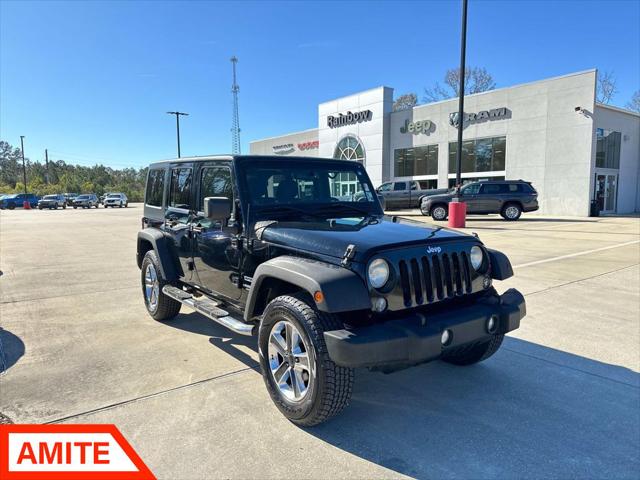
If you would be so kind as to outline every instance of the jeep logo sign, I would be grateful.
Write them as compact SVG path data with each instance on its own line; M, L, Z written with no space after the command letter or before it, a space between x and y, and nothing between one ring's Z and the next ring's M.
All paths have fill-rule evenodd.
M415 133L413 134L423 133L428 134L432 127L434 123L429 120L420 120L413 122L409 122L409 120L405 120L405 125L400 127L400 132L404 134L405 133Z
M358 123L365 121L370 121L372 118L372 110L365 110L358 112L352 113L354 112L349 111L345 114L340 114L336 117L331 115L327 117L327 123L328 127L333 128Z
M440 253L442 250L443 249L439 246L435 247L429 246L426 251L428 254L435 253Z
M464 124L475 123L487 120L492 120L501 119L507 117L508 113L508 109L506 107L498 108L486 111L481 111L477 113L464 113ZM449 121L450 125L457 127L459 123L458 118L458 112L454 112L449 114Z

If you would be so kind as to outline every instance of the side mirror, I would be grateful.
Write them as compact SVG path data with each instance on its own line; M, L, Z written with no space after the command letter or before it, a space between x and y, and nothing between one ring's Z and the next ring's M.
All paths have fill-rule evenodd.
M232 206L231 200L225 197L206 197L204 200L204 214L206 218L216 221L223 221L229 218L231 214Z

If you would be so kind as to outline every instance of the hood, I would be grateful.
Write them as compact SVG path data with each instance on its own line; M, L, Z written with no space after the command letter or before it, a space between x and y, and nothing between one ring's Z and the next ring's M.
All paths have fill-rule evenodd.
M453 193L447 192L446 193L442 193L433 195L428 195L424 197L427 201L440 200L448 201L452 199L454 195Z
M256 229L261 239L270 243L295 249L338 258L342 258L350 243L356 246L354 261L365 262L372 254L382 250L415 245L431 245L441 242L467 240L474 237L452 230L431 224L393 217L384 216L365 219L338 219L313 222L271 222Z

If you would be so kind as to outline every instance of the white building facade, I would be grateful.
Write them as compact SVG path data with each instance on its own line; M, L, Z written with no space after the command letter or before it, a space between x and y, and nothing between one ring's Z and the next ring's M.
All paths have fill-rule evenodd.
M531 182L539 193L540 213L549 214L587 216L593 199L601 212L622 214L640 211L640 114L595 103L596 69L522 85L466 96L463 126L462 176L464 182L482 179L521 179ZM457 148L457 99L417 106L407 110L393 112L393 89L384 86L369 90L318 105L318 128L251 142L250 154L343 158L363 162L375 186L394 180L419 180L430 188L448 188L455 183L455 159ZM345 182L341 194L347 194L352 186Z

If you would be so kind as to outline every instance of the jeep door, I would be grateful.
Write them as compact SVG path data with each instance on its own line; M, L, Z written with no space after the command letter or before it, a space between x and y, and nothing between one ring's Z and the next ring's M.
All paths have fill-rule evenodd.
M193 222L193 258L198 286L211 293L235 301L239 300L243 289L238 287L238 280L240 273L241 251L238 247L239 231L235 220L237 212L233 211L231 218L224 221L213 221L204 216L204 197L227 197L234 206L234 184L230 162L216 161L203 163L197 171L198 189L196 209L197 213Z
M183 274L182 279L187 282L191 281L193 276L192 255L192 242L190 234L190 211L193 207L193 191L192 187L193 169L193 163L179 163L171 166L169 180L167 204L164 214L164 221L163 230L172 238Z

